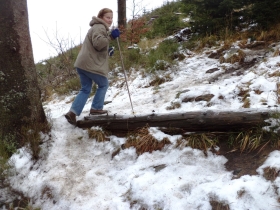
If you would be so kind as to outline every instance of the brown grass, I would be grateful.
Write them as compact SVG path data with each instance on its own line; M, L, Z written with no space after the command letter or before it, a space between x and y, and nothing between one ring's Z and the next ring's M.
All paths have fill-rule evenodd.
M210 204L213 210L230 210L229 205L227 204L225 204L222 202L212 200L211 202L210 200Z
M96 139L97 143L98 142L110 141L110 138L108 138L108 134L109 136L108 132L101 130L103 129L97 129L92 128L88 129L88 132L89 138Z
M171 102L171 105L166 107L166 110L173 110L181 107L181 103L179 102Z
M253 151L261 147L263 143L263 141L262 143L264 132L263 134L262 130L247 130L249 131L240 132L235 139L235 140L239 146L241 152L246 151Z
M245 98L243 101L243 103L242 107L245 108L250 108L251 103L250 105L250 99L249 98Z
M275 179L279 176L280 170L276 170L278 169L271 167L273 168L269 167L265 167L267 168L264 168L264 172L263 177L267 180L271 181L275 181Z
M246 193L245 189L242 189L238 191L237 194L237 198L242 198Z
M277 89L276 91L278 91L276 93L277 103L280 104L280 84L279 81L276 85Z
M211 133L207 133L197 134L194 133L187 136L183 139L179 139L177 142L176 147L184 147L189 146L196 149L200 149L204 151L208 151L207 150L216 146L218 142L217 136Z
M32 156L32 157L34 160L38 160L40 155L41 147L39 146L43 143L40 133L42 132L46 134L51 130L52 124L48 122L45 122L41 123L37 123L32 125L24 126L21 128L22 144L27 144L31 152Z
M149 126L147 126L137 130L128 136L126 143L123 145L123 149L131 147L133 147L136 149L136 153L139 155L144 154L142 153L148 152L150 153L157 150L162 150L167 144L171 144L170 140L167 138L166 137L161 140L159 140L153 137L149 132Z
M138 44L139 48L145 53L150 51L150 49L156 46L165 39L163 38L156 38L154 39L142 39Z
M264 41L268 42L278 40L280 39L280 24L278 24L274 26L273 29L272 29L268 31L263 31L259 32L259 36L258 34L257 39L259 41Z
M219 60L221 64L222 63L230 63L232 64L237 62L240 63L244 62L245 57L246 55L242 50L238 50L238 53L231 56L230 58L226 59L222 56L221 56Z
M243 105L242 107L245 108L250 108L250 101L249 96L250 98L249 89L240 88L238 95L238 96L242 97Z

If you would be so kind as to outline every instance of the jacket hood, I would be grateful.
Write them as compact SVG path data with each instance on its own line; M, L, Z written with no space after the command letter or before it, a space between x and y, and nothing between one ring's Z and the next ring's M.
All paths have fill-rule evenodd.
M93 16L91 21L90 21L89 25L92 26L95 24L102 24L107 28L105 29L109 30L109 28L106 23L106 22L101 19L97 17Z

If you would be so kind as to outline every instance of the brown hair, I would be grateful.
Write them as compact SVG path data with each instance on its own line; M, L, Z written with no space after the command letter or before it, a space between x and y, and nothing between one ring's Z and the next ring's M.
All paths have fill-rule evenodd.
M110 9L108 8L104 8L100 10L97 17L99 18L103 18L106 13L112 13L114 12Z

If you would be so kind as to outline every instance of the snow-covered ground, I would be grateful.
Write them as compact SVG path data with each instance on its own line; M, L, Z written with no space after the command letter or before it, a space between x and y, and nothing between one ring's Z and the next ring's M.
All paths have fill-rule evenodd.
M32 161L28 150L24 148L20 149L18 154L13 155L11 159L15 167L13 175L10 180L13 187L31 198L34 205L39 207L43 210L88 210L102 209L116 210L145 209L188 210L211 210L210 200L214 200L229 205L231 210L273 210L280 209L280 176L273 181L266 180L263 176L263 170L266 166L280 170L280 152L276 150L270 154L264 164L257 169L258 175L251 176L246 175L234 180L232 171L227 171L225 167L227 160L224 156L214 154L209 151L207 158L202 151L188 147L182 148L175 148L176 140L181 137L177 135L171 136L163 133L157 128L150 128L150 133L160 141L166 136L173 143L160 151L155 151L137 156L135 148L122 149L113 159L111 154L125 142L126 138L109 135L110 141L104 142L98 142L94 139L89 138L87 131L70 125L63 116L70 108L70 101L75 95L61 97L57 97L43 106L52 124L51 136L41 134L45 142L42 146L41 158L36 163ZM157 87L149 87L152 76L135 72L129 73L129 86L135 115L165 113L204 110L242 110L243 103L238 94L241 90L249 90L251 108L258 110L276 109L278 96L276 92L279 79L274 72L280 72L280 56L272 52L265 58L252 67L244 71L241 75L232 73L226 74L224 69L235 64L222 64L216 59L209 59L205 53L197 54L192 53L175 68L162 72L160 75L171 79ZM103 107L111 113L116 113L122 115L131 115L132 111L127 91L124 84L122 87L115 85L110 87L107 93L106 101L113 101ZM198 96L205 94L214 94L210 102L203 101L182 103L182 98ZM89 114L91 97L78 120ZM172 110L166 109L173 102L181 103L182 107ZM218 68L214 73L206 73L206 70ZM280 45L276 45L273 49L278 50ZM119 83L125 80L121 77ZM159 171L157 166L163 166Z

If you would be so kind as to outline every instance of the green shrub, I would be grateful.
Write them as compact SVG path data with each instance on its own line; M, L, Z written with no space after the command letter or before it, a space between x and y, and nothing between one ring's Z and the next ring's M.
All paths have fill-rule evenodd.
M8 135L3 139L0 140L0 156L4 156L5 157L6 155L10 156L16 152L18 146L15 137L16 139L16 135L9 134L11 135Z
M180 29L187 27L187 23L182 21L181 18L181 9L183 5L179 1L177 2L168 2L164 5L161 7L156 9L149 14L147 15L147 19L149 19L153 18L152 24L152 28L147 32L146 37L150 39L152 39L156 37L165 37L173 34L179 30ZM183 15L184 17L185 19L185 15Z
M122 53L124 62L124 66L126 70L133 68L138 69L142 68L146 68L156 70L166 70L175 59L181 60L184 54L179 53L178 48L180 45L179 43L171 39L168 39L161 42L157 47L152 49L147 53L141 53L139 48L129 49L125 46L121 46ZM118 66L122 66L121 59L119 53L119 49L115 49L115 55L110 58L109 63L110 68L113 69ZM124 45L125 43L120 44Z
M0 182L2 182L6 179L8 175L8 171L11 167L11 164L9 164L9 159L13 153L14 154L17 150L17 144L14 138L15 138L15 136L11 136L13 135L9 136L4 139L0 139ZM0 132L0 136L2 136L1 134Z
M141 58L140 51L139 49L131 49L126 52L128 52L127 55L127 59L134 63L138 63L140 58Z
M280 15L279 11L280 7L280 3L279 0L263 0L261 1L256 1L252 6L251 13L248 13L252 15L252 17L251 18L257 23L259 28L264 29L268 29L275 24L279 23Z
M72 78L68 80L63 84L62 85L57 87L58 88L55 88L56 93L59 93L57 94L62 95L67 94L72 91L77 91L79 90L81 86L79 77L76 77Z
M140 64L144 64L143 60L143 56L140 52L140 49L129 49L127 50L126 50L124 55L125 57L125 66L130 67L128 68L140 66L142 65Z
M154 21L153 25L153 29L147 33L147 37L150 38L154 38L158 36L162 37L171 35L179 29L181 28L179 18L180 17L173 14L168 14L164 16L161 16Z
M175 58L177 58L179 53L178 51L179 43L171 39L167 39L159 44L159 45L156 49L152 49L147 56L148 66L148 67L153 68L156 70L163 70L167 69L170 65L167 63L173 63Z
M36 69L38 77L38 81L43 97L44 95L43 100L46 100L52 93L53 92L49 90L58 89L59 91L62 83L63 85L64 81L74 78L72 77L76 77L76 70L74 67L74 63L75 61L81 46L77 46L65 51L64 52L61 48L61 52L55 57L52 57L40 62L36 64Z

